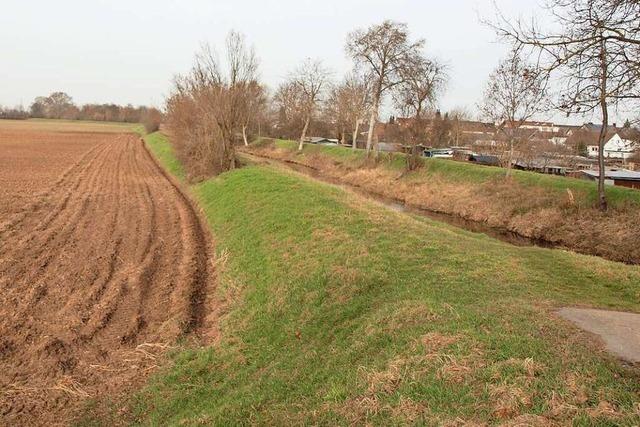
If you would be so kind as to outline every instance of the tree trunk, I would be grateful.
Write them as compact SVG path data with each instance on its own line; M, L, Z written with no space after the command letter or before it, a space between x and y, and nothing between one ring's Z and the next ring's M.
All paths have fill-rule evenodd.
M368 156L370 153L374 135L375 125L377 120L379 104L379 95L376 95L374 102L371 108L371 111L369 123L369 128L367 138L366 151Z
M608 124L608 110L605 97L601 97L601 107L603 120L602 121L602 127L600 131L598 142L599 151L598 154L598 165L599 169L598 186L598 192L599 208L602 212L607 210L607 203L605 191L605 174L604 149L605 142Z
M607 78L608 70L605 46L603 41L601 39L600 53L601 71L600 104L602 115L602 127L600 131L598 142L599 151L598 156L599 175L598 180L598 192L599 208L602 212L607 210L607 203L605 189L605 173L604 148L608 125L608 110L606 94L607 96Z
M248 142L246 134L246 130L247 126L246 125L242 125L242 134L245 147L249 145Z
M359 132L359 128L361 120L359 119L357 119L355 125L355 129L353 135L352 145L352 149L355 150L357 147L357 139Z
M303 149L303 145L305 137L306 139L306 134L309 126L310 120L310 116L307 116L302 132L299 143L298 150L298 151L302 151Z
M514 143L512 139L510 139L509 144L510 142L510 147L509 152L507 169L506 176L510 177L512 173L512 166L514 150Z

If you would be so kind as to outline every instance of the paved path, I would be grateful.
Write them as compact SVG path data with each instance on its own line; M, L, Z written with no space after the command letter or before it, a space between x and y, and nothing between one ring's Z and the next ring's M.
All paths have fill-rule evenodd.
M573 322L582 329L597 335L603 340L608 350L623 359L633 363L640 363L640 314L602 310L592 309L570 308L564 308L559 311L560 316Z

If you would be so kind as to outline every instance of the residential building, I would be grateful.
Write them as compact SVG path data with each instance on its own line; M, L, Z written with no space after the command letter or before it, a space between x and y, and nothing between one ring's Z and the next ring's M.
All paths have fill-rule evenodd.
M640 147L637 143L631 140L622 138L619 133L615 133L604 145L604 158L619 159L625 160L631 158ZM599 147L596 145L589 145L587 148L587 155L590 157L597 157L599 153Z

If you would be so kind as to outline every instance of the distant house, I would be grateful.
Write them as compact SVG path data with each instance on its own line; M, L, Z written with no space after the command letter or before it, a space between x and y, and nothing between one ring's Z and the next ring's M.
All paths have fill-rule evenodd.
M591 122L582 125L579 129L590 132L598 133L602 130L603 126L603 125L599 124L595 124ZM615 132L620 129L618 128L616 123L612 123L614 124L607 126L607 133L614 132Z
M632 157L636 151L640 148L636 142L630 140L621 138L617 132L604 145L604 158L621 159L625 160ZM597 157L599 152L599 147L596 145L589 145L587 148L587 155L590 157Z
M587 148L587 156L590 157L597 157L599 152L599 146L595 145L588 145Z
M608 185L622 186L636 189L640 189L640 172L636 172L624 169L613 169L605 169L605 184ZM581 172L583 178L595 181L600 177L600 170L585 170Z
M568 137L566 136L553 136L548 140L551 142L555 145L565 145L568 139Z
M529 129L547 133L556 133L560 132L560 127L550 122L526 121L521 124L520 129Z

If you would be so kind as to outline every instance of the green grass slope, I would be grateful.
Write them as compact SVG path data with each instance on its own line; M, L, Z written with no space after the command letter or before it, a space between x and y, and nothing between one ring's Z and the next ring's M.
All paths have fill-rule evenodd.
M425 219L394 212L336 188L265 166L249 166L191 187L208 218L217 245L219 284L217 297L224 306L219 343L210 347L175 352L171 365L159 372L131 406L138 423L151 425L246 424L428 424L475 422L501 423L510 420L531 423L544 420L581 425L637 425L640 384L637 370L623 365L602 351L589 337L553 315L556 307L572 304L640 311L640 269L563 251L516 247ZM175 161L160 158L163 164L171 166Z
M413 178L417 181L437 177L447 182L476 184L488 182L505 175L505 169L443 159L433 158L421 158L425 167L415 173ZM584 194L586 203L591 205L597 201L597 186L595 182L527 171L513 170L513 180L528 187L537 187L562 195L568 188L578 194ZM326 156L339 163L356 167L360 166L365 158L365 150L357 150L336 146L328 146L305 144L302 155L321 155ZM605 191L611 205L615 206L630 202L636 205L640 205L640 191L634 190L628 188L608 186ZM404 155L400 153L382 153L383 163L390 169L403 170L405 161ZM297 151L297 142L282 140L275 140L276 146L293 152Z
M155 157L166 170L180 180L184 182L185 176L184 168L175 156L174 150L166 136L160 132L155 132L144 136L144 138L146 145Z

